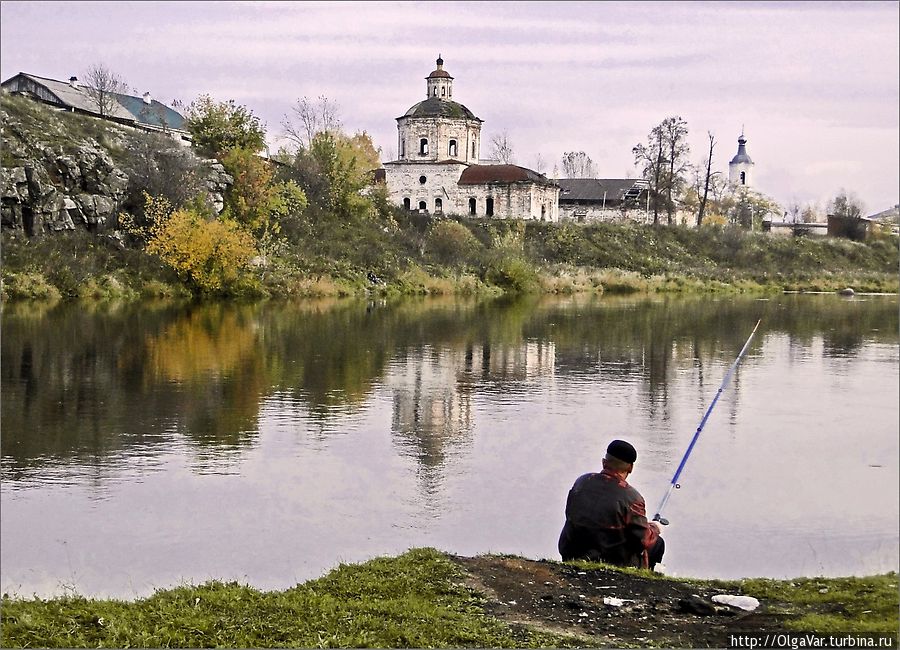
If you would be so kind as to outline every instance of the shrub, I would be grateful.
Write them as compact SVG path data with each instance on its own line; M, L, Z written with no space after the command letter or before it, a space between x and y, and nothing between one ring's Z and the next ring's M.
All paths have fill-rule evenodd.
M247 290L242 276L250 261L257 253L252 236L234 223L219 220L207 221L193 210L178 210L155 226L146 251L157 255L183 279L203 294L232 294L239 290Z
M463 225L454 221L441 221L433 226L429 232L426 244L427 249L440 263L462 265L472 260L477 251L481 249L481 245L472 233Z
M12 273L4 274L2 291L4 299L25 299L54 301L60 299L60 293L58 289L47 281L44 275L38 272L26 272L24 273Z
M489 262L485 274L485 280L512 293L527 293L539 289L539 280L537 270L522 258L507 251L501 251L499 255Z

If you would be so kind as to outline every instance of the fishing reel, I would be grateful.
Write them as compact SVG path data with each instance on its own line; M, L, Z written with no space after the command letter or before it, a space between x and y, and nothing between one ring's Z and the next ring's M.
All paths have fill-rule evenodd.
M655 521L659 523L664 526L670 525L669 524L669 520L665 518L661 517L661 515L657 513L653 518L652 521Z

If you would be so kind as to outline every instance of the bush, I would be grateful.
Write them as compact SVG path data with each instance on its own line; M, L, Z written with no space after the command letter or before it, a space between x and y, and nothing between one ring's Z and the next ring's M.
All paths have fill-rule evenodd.
M432 227L427 237L426 248L438 261L444 264L461 266L471 262L482 248L480 243L466 227L454 221L441 221Z
M247 285L244 272L248 267L250 261L257 253L252 236L234 223L219 220L207 221L193 210L178 210L155 226L146 251L157 255L185 281L202 294L230 294L252 292L252 287Z
M536 269L520 257L502 250L499 255L488 263L485 275L487 281L512 293L528 293L539 289L539 278Z
M4 299L25 299L54 301L60 299L60 292L56 287L49 283L43 274L36 272L28 272L26 273L12 273L4 274L2 293Z

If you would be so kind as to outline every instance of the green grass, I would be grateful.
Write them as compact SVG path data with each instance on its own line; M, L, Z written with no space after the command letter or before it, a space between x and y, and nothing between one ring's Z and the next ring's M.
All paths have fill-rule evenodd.
M462 585L462 572L442 554L431 549L415 549L395 558L380 558L358 565L343 565L324 577L284 591L264 592L234 583L211 582L197 587L182 587L161 591L148 598L132 602L71 597L49 600L3 599L2 647L171 647L549 647L572 647L578 644L578 638L515 629L483 614L481 597Z
M857 634L880 635L897 638L900 601L898 594L898 577L896 572L879 576L836 578L807 578L784 581L760 579L744 580L738 583L745 594L759 598L778 602L777 611L792 615L785 623L786 628L803 632L813 632L819 634Z

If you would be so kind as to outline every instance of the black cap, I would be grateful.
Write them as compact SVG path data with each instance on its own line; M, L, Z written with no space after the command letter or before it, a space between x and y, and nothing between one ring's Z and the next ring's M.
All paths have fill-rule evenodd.
M632 464L636 461L637 453L634 447L628 442L621 440L614 440L609 445L607 449L607 455L626 463Z

